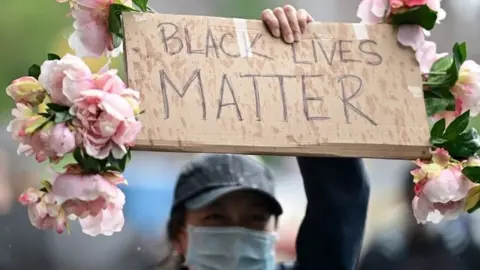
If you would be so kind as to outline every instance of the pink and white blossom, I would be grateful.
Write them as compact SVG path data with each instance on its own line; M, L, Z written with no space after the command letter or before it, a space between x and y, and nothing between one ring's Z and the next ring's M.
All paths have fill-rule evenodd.
M103 208L97 216L91 215L79 219L80 224L84 233L88 235L95 236L100 234L109 236L116 232L120 232L124 225L124 220L123 207L125 203L125 195L119 189L119 192L115 198L114 202L109 202L104 209Z
M80 96L81 91L93 88L93 76L89 68L83 60L73 55L67 54L62 59L45 61L41 67L41 73L39 77L39 81L46 89L50 97L52 103L67 106L71 106L74 100Z
M416 195L412 202L413 211L416 218L419 223L425 223L430 222L437 223L445 219L450 219L455 218L462 213L468 191L475 185L462 174L462 168L461 164L450 161L450 156L446 150L438 148L433 153L432 163L425 163L417 161L418 168L411 172L414 177Z
M418 48L422 46L425 41L425 36L424 29L421 27L417 25L400 25L398 29L397 35L397 39L402 46L411 47L415 52Z
M110 80L102 80L104 89L99 90L95 89L83 91L80 98L76 100L69 112L75 116L74 124L79 128L83 138L83 144L88 155L100 159L105 159L111 152L115 158L121 159L127 152L127 147L133 146L135 139L141 128L141 124L136 118L136 113L130 102L124 97L135 98L135 91L121 87L109 87L116 82Z
M69 38L69 44L72 49L75 50L77 56L82 57L99 57L105 53L109 53L115 57L122 51L122 45L114 49L113 39L112 35L109 31L108 26L109 8L111 4L122 4L129 7L132 7L132 0L76 0L74 5L71 5L71 14L75 21L73 25L75 30Z
M421 195L415 197L412 202L412 206L415 218L417 219L418 223L426 224L427 223L432 223L437 224L444 220L448 220L455 219L462 213L465 201L463 199L459 201L452 201L444 204L440 203L434 203L429 200L425 195Z
M426 74L427 76L430 71L432 66L436 61L445 56L449 54L447 53L442 53L438 54L437 51L437 46L435 42L430 41L426 41L418 47L415 55L418 62L420 66L420 70L422 74Z
M117 184L126 183L125 179L119 174L109 172L101 174L82 174L78 167L72 166L65 173L58 176L52 186L52 191L63 203L67 215L71 216L78 217L83 232L92 236L96 236L100 234L107 235L111 235L115 232L120 232L124 224L123 207L125 203L125 196L121 190L117 187Z
M58 233L62 233L65 231L67 224L67 218L61 204L59 204L54 194L48 193L39 190L29 189L20 195L19 200L22 204L26 205L28 210L28 216L31 223L36 228L44 230L49 229L54 229Z
M461 105L460 111L463 112L470 110L470 116L473 117L477 116L480 112L480 66L475 61L471 60L466 60L462 65L460 69L459 76L458 80L452 91L455 96L459 101L460 107Z
M49 158L52 160L56 160L73 151L77 146L77 139L74 131L69 128L65 123L54 124L53 122L49 122L41 128L32 133L23 130L19 136L21 143L18 150L19 154L24 154L28 156L33 155L35 156L37 161L41 162ZM44 117L42 121L47 121Z
M370 24L374 24L382 22L386 16L388 17L390 11L389 6L389 0L363 0L360 4L357 10L357 17L361 19L361 23Z

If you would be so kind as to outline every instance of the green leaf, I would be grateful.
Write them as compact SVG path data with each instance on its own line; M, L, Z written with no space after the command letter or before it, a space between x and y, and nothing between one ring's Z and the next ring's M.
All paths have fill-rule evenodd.
M55 117L55 123L61 123L69 121L73 119L75 117L72 115L68 113L70 112L67 111L65 112L56 112Z
M133 2L139 9L140 7L140 10L144 12L148 11L148 0L133 0Z
M97 174L101 172L101 166L98 161L100 161L96 159L87 155L85 155L84 158L83 168L86 172L90 173L94 173Z
M117 34L112 34L113 41L113 45L115 49L116 48L120 46L122 44L123 38L118 36Z
M38 113L38 115L40 115L46 118L48 118L52 116L51 114L47 112L48 113Z
M426 111L428 116L432 116L440 112L446 111L451 102L449 100L441 98L433 97L434 98L428 97L426 97L425 100Z
M425 84L426 86L439 88L446 89L444 88L450 89L456 82L458 78L458 71L454 60L452 56L448 55L443 57L438 60L432 65L431 72L428 77L428 79Z
M464 208L468 213L472 213L479 209L480 207L480 186L474 186L476 187L472 187L468 192L465 198L465 204Z
M448 140L443 138L431 138L430 141L430 143L434 146L438 147L448 142Z
M52 103L48 103L47 106L50 109L55 112L64 112L69 110L69 107L65 106Z
M110 165L110 166L106 167L111 169L110 170L121 172L124 172L126 166L130 160L130 154L129 150L124 156L122 159L115 159L111 153L109 157L108 156L108 161Z
M465 131L465 130L468 126L470 117L470 112L469 110L459 116L449 124L445 132L444 137L448 140L454 139L455 138L460 134Z
M458 70L459 70L461 65L463 64L467 57L467 50L466 43L464 42L460 44L459 43L455 43L453 49L453 57L455 61L457 69Z
M52 53L48 53L47 55L47 59L51 61L54 60L60 60L61 58L57 55Z
M35 65L30 66L30 68L28 70L28 76L34 77L34 78L38 79L41 73L41 69L39 65L33 64Z
M111 4L109 8L109 14L108 23L109 31L113 34L117 36L122 39L124 38L124 34L121 16L122 12L127 11L136 11L133 9L128 7L121 4Z
M416 7L407 10L407 11L401 13L393 14L392 19L392 25L402 25L409 24L418 25L422 27L427 30L433 29L436 23L437 19L437 13L429 8L428 5L424 5Z
M75 160L79 165L83 167L83 156L82 151L80 147L78 147L74 150L73 155L73 156Z
M449 88L433 87L429 91L424 91L424 95L426 110L428 116L432 116L437 113L445 111L455 111L455 99Z
M472 156L480 150L480 136L475 128L472 127L458 135L457 137L442 144L436 145L437 147L441 147L446 149L455 159L464 159Z
M445 118L441 118L443 119L438 120L433 126L430 132L431 139L432 138L442 138L446 127L446 122Z
M40 182L42 187L43 187L49 191L52 189L52 186L50 182L46 180L41 180L41 182Z
M480 167L476 166L471 166L469 167L465 167L462 171L463 175L464 175L470 180L473 182L478 183L480 183Z

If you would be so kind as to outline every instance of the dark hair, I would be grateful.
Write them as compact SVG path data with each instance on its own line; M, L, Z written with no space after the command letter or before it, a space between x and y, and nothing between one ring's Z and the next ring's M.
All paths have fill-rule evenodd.
M185 218L186 210L183 205L179 205L179 206L172 210L171 214L166 227L166 236L163 241L161 248L166 250L162 255L160 261L156 266L157 269L168 270L178 270L183 269L184 258L176 253L173 243L181 231L185 224Z

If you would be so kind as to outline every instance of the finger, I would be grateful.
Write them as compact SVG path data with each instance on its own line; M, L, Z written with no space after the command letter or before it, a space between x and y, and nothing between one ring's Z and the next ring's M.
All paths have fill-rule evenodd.
M278 19L275 16L272 10L270 9L265 9L262 13L262 20L267 26L267 27L273 36L279 38L281 35Z
M307 23L310 23L315 21L313 17L307 12Z
M284 10L283 8L279 7L275 8L273 12L277 19L279 23L279 25L281 32L283 38L286 43L293 43L294 41L293 33Z
M285 7L284 5L284 10L291 28L293 33L294 39L296 41L300 41L301 37L301 32L297 16L297 11L294 7L290 5L286 5Z
M297 12L297 19L300 29L301 33L303 34L305 31L307 27L308 22L307 21L308 16L309 14L303 9L299 9Z

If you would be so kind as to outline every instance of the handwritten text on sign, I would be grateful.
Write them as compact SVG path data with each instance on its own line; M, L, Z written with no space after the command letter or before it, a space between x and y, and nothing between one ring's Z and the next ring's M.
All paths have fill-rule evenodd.
M290 46L270 36L261 22L220 18L155 14L128 14L124 14L126 55L129 86L141 90L146 112L142 117L144 129L137 143L139 149L211 152L229 152L283 154L307 154L394 158L411 158L424 155L428 145L428 128L422 96L415 93L421 87L421 79L412 52L397 45L394 30L388 26L362 26L350 24L312 24L301 42Z

